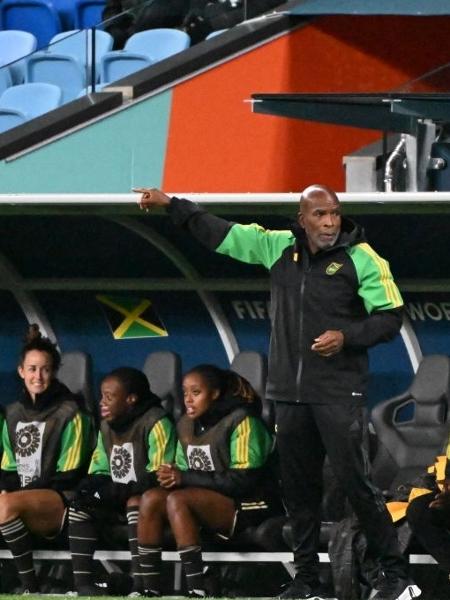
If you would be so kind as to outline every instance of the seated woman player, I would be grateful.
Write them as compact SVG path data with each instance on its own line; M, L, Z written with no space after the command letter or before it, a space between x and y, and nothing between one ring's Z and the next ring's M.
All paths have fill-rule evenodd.
M137 546L137 524L140 496L146 490L158 485L156 473L161 464L172 461L174 457L176 444L175 427L162 408L159 398L151 392L147 377L138 369L122 367L112 371L102 380L100 407L102 420L96 449L91 460L88 477L81 483L69 513L69 538L75 586L79 595L99 595L105 592L95 586L93 571L93 556L97 542L97 526L119 522L126 516L134 582L134 592L139 592L141 587L138 565Z
M80 479L85 475L92 448L91 441L90 417L80 408L79 401L56 377L61 358L56 346L46 337L42 337L38 327L32 324L21 353L18 372L23 382L23 389L18 401L7 406L2 434L3 444L3 454L1 466L1 488L3 492L0 496L0 531L13 556L21 583L22 592L38 592L38 586L33 563L31 533L50 539L56 537L62 530L65 520L66 508Z
M276 501L271 499L275 483L268 475L268 461L273 448L273 440L260 417L260 401L246 380L231 371L222 370L212 365L200 365L188 372L183 379L184 402L186 411L177 424L178 442L175 464L165 464L160 467L157 475L161 487L152 489L143 495L140 506L138 532L140 562L146 596L160 596L161 546L164 526L168 522L174 535L186 577L189 597L203 597L210 593L203 571L199 529L205 528L224 538L230 538L249 525L257 524L272 514Z

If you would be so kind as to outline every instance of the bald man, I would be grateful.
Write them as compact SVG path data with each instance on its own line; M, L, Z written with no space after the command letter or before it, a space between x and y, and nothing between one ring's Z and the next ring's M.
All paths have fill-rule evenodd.
M326 454L336 477L345 492L365 532L372 552L379 560L381 573L373 600L409 600L420 595L419 587L408 583L406 563L398 547L396 534L380 493L370 482L367 469L368 459L364 442L366 427L365 399L368 370L368 348L396 337L401 327L403 302L386 261L379 256L366 241L361 227L341 216L341 207L336 193L324 185L311 185L302 192L297 220L290 230L267 230L257 225L240 225L209 214L196 204L184 199L171 198L157 189L138 189L141 208L165 207L172 220L212 250L244 262L263 265L269 272L271 283L271 334L266 398L275 402L276 427L283 493L293 531L296 578L281 594L282 598L323 600L329 597L320 585L318 556L322 492L322 470Z

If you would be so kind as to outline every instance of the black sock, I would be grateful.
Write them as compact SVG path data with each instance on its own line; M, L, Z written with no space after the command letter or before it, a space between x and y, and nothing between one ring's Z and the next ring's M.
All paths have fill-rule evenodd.
M20 518L17 518L0 525L0 531L7 545L13 556L15 565L18 571L19 577L22 584L25 589L31 592L38 592L38 586L36 576L34 569L32 551L32 543L30 533Z
M138 549L140 568L140 574L142 581L142 590L146 590L156 595L160 593L161 589L161 576L162 554L162 548L154 545L139 544Z
M71 554L74 582L77 591L81 586L94 586L93 573L94 569L93 558L97 543L97 534L95 526L90 515L86 512L69 508L69 543Z
M140 566L140 559L138 550L137 527L139 511L138 507L129 507L126 512L128 527L128 538L129 548L131 555L131 570L133 578L133 591L140 591L144 590Z
M189 592L193 592L199 595L206 595L203 573L203 563L201 550L201 546L187 546L189 547L179 548L179 553L186 577L187 586Z

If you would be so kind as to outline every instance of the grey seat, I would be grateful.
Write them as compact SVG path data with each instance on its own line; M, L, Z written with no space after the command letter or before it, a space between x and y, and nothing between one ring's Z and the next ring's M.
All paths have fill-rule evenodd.
M410 483L425 470L427 466L433 463L436 455L440 453L447 438L450 426L450 357L446 355L430 355L423 358L409 388L402 394L379 403L372 411L371 418L377 434L377 450L373 465L373 479L375 484L383 490L393 491L403 484Z
M157 351L148 355L144 363L143 370L149 381L151 390L161 398L163 406L174 418L176 422L183 412L182 389L181 359L179 355L174 352L168 351Z
M72 393L83 398L87 409L91 414L96 415L97 411L96 403L94 399L93 387L92 364L92 359L90 355L81 351L68 351L61 354L61 365L58 374L58 379L68 387Z

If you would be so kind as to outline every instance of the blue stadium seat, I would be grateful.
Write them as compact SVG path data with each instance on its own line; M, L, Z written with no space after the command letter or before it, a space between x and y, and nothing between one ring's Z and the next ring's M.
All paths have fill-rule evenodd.
M13 109L7 108L3 109L0 105L0 134L6 131L24 123L27 121L26 117L21 111Z
M123 50L108 52L101 61L101 83L107 83L112 82L184 50L190 46L190 36L182 30L161 28L139 32L131 36L126 43Z
M35 51L37 46L37 39L33 34L26 31L14 30L7 30L5 31L0 31L0 67L4 65L9 65L10 76L13 84L23 83L24 79L25 65L25 61L19 59L28 55Z
M62 30L61 22L58 13L53 4L50 0L3 0L0 6L1 24L3 29L11 29L27 31L35 35L37 42L37 47L41 48L46 46L52 37Z
M58 107L61 103L62 94L60 89L56 86L44 83L34 83L30 84L26 83L11 87L5 90L0 97L0 132L23 123Z
M92 45L92 30L87 30L81 31L77 29L58 34L53 37L48 48L48 52L55 52L59 54L69 54L78 58L81 63L91 65ZM112 35L105 31L96 28L95 33L95 46L97 79L99 78L100 63L103 56L112 49L114 41Z
M9 87L12 85L12 80L10 70L8 66L4 66L0 68L0 95Z
M26 67L26 82L48 82L59 86L63 93L63 103L68 102L78 97L87 84L87 70L90 76L92 31L71 31L58 34L53 37L47 51L37 52L28 59ZM100 58L112 48L113 40L112 36L106 32L97 29L95 33L96 45L96 73L99 73ZM89 36L87 41L85 36Z
M60 18L62 29L64 31L74 29L75 25L74 24L75 11L74 10L74 0L52 0L54 6Z
M74 18L74 28L83 29L99 25L101 23L103 10L105 6L105 0L75 0L74 11L75 11Z
M58 86L62 92L62 103L69 102L77 97L80 91L85 87L86 75L82 65L77 58L67 54L47 53L36 53L27 61L26 70L26 83L30 83L44 82Z

